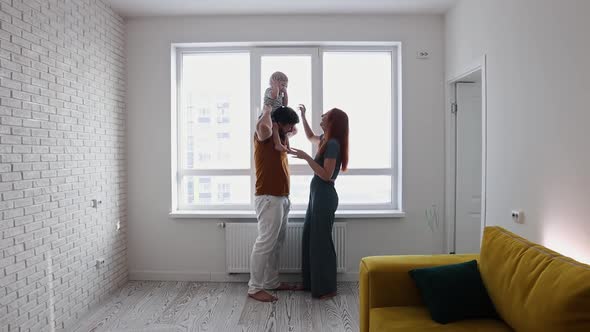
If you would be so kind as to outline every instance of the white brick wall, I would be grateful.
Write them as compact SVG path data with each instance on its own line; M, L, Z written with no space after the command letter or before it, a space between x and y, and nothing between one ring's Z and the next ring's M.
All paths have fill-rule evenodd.
M126 201L124 27L123 20L99 0L0 0L0 196L0 331L47 331L55 329L66 329L92 306L127 280L126 243ZM104 267L95 268L95 260L100 257L106 260ZM97 209L91 207L91 199L103 200ZM121 223L121 230L117 231L117 223Z

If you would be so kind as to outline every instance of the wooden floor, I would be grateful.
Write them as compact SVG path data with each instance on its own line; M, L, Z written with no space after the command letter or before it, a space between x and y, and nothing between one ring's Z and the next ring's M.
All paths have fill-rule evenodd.
M89 313L73 327L73 331L125 331L160 331L164 332L189 331L209 331L214 332L237 331L359 331L359 321L358 282L343 282L338 284L338 296L328 300L320 300L312 299L310 293L286 291L274 292L280 299L274 303L263 303L247 298L247 283L173 282L140 281L130 281L110 298Z

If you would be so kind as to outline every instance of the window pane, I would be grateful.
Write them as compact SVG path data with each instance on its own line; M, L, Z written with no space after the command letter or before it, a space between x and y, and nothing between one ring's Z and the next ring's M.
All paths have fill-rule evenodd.
M339 196L339 205L353 205L358 204L362 205L373 204L392 204L391 176L353 176L340 174L338 177L335 184L337 192ZM292 204L297 205L307 205L309 200L311 176L291 176L291 188L290 199Z
M323 57L323 98L324 112L334 107L342 109L349 115L350 137L350 168L391 168L391 146L392 142L391 125L392 98L391 61L391 54L387 52L324 52Z
M184 193L184 204L205 205L245 204L250 204L250 195L251 191L250 184L250 176L186 176L183 180L182 186Z
M292 204L295 205L303 205L307 206L309 199L310 187L310 183L313 176L291 176L290 181L290 193L289 197Z
M280 71L286 74L289 80L287 89L289 106L300 114L296 107L300 104L306 105L307 113L307 118L311 127L311 111L312 113L311 104L312 92L311 55L275 55L271 56L261 56L261 92L263 93L269 86L270 77L274 71ZM311 154L311 144L306 138L301 122L296 126L298 133L290 139L290 146L301 149ZM301 159L289 159L290 164L301 164L306 163ZM264 98L262 97L262 103Z
M182 125L181 134L182 168L206 169L226 168L245 169L250 168L250 62L248 53L200 53L183 55L182 77L181 116Z
M360 176L340 175L336 181L336 187L339 197L339 204L392 204L391 176Z

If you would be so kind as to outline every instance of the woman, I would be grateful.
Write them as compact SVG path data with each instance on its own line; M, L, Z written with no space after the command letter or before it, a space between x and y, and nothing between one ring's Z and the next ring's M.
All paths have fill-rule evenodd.
M290 149L290 153L297 158L305 160L315 173L311 182L309 201L303 228L302 255L303 290L310 290L313 297L323 299L335 296L337 291L336 280L337 259L332 238L332 230L338 203L338 197L334 184L340 170L346 171L348 162L348 139L349 131L348 116L342 110L334 108L323 115L320 125L325 134L319 136L314 133L307 122L305 105L300 105L302 121L307 138L314 144L318 145L318 151L315 158L311 158L306 152L296 149Z

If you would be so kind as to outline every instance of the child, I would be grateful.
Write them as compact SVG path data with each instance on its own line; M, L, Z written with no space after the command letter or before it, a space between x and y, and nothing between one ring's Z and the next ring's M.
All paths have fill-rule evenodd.
M288 138L285 136L285 145L282 144L280 138L277 125L276 124L272 113L279 107L288 105L288 93L287 95L288 78L285 74L279 71L276 71L271 75L269 83L270 87L265 90L264 97L264 105L267 105L271 107L271 117L273 121L273 140L275 149L282 152L288 150Z

